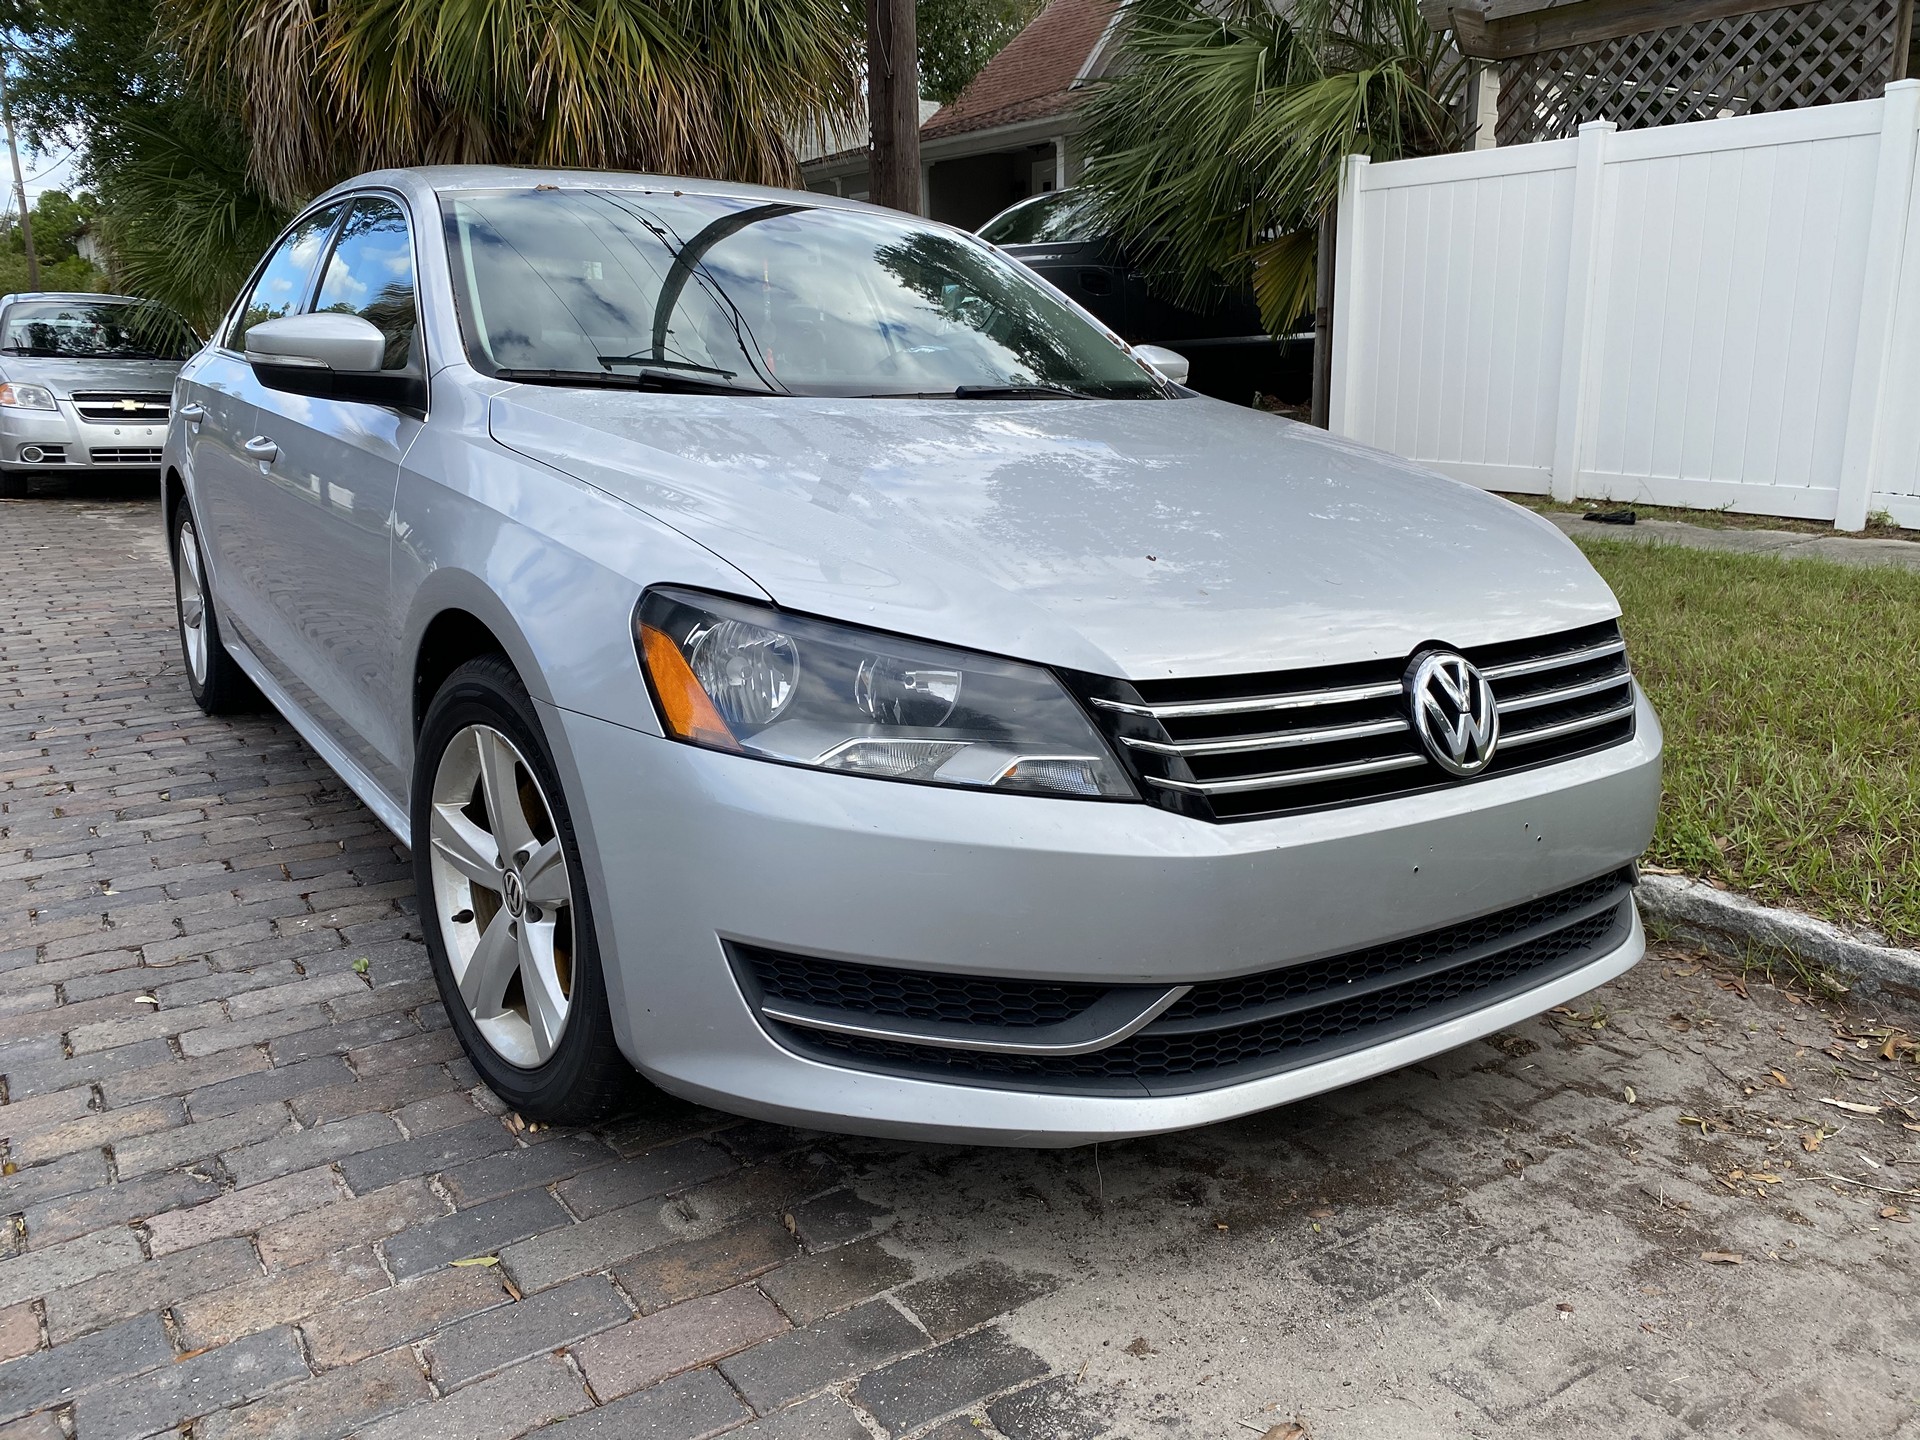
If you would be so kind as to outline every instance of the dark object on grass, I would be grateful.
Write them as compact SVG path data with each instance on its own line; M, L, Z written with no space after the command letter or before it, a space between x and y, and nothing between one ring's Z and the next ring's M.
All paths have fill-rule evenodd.
M1587 512L1583 518L1599 523L1614 525L1634 525L1638 519L1636 513L1632 508L1612 511L1599 511Z

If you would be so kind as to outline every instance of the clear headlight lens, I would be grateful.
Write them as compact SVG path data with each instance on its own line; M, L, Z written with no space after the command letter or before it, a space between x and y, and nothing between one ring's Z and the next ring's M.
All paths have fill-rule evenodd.
M1042 668L772 610L765 606L692 592L655 589L644 598L634 618L639 653L667 734L688 743L766 759L872 777L1080 798L1133 799L1134 789L1088 719L1052 674Z
M57 408L54 396L48 388L37 385L12 382L0 383L0 406L23 409L51 411Z

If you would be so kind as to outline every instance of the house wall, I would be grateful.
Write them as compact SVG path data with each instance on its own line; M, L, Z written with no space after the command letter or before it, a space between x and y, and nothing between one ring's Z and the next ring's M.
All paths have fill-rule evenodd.
M1920 81L1891 85L1885 99L1634 131L1591 123L1572 139L1378 165L1350 162L1340 206L1332 428L1492 489L1826 519L1858 529L1872 510L1920 526L1920 188L1914 184Z

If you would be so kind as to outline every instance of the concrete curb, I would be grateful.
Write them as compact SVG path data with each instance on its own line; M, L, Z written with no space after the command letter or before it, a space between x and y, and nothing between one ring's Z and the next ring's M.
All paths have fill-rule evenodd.
M1718 953L1738 957L1744 949L1757 948L1790 953L1824 970L1901 999L1920 1002L1920 951L1889 946L1876 935L1856 933L1796 911L1764 906L1738 894L1680 876L1643 874L1637 897L1643 916L1659 933L1687 938Z

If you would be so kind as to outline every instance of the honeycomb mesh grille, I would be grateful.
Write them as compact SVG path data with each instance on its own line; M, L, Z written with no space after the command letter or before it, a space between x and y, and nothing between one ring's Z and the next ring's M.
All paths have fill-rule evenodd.
M736 946L735 951L766 998L868 1015L963 1024L1022 1027L1057 1024L1077 1017L1108 992L1108 986L1051 984L973 976L919 972L785 954L756 947Z
M1030 1056L944 1048L878 1038L835 1034L768 1022L784 1043L822 1057L890 1071L1073 1088L1114 1082L1219 1083L1286 1068L1358 1048L1544 983L1618 943L1629 921L1626 898L1632 872L1623 870L1519 906L1392 944L1233 980L1200 984L1146 1029L1102 1051L1074 1056ZM868 1014L998 1025L1047 1024L1076 1015L1104 993L1103 987L1050 985L906 972L755 950L735 950L766 995ZM1285 1001L1286 1014L1257 1014ZM1361 981L1371 982L1363 994L1344 993ZM1379 983L1400 970L1405 979ZM1475 957L1448 966L1456 954Z

